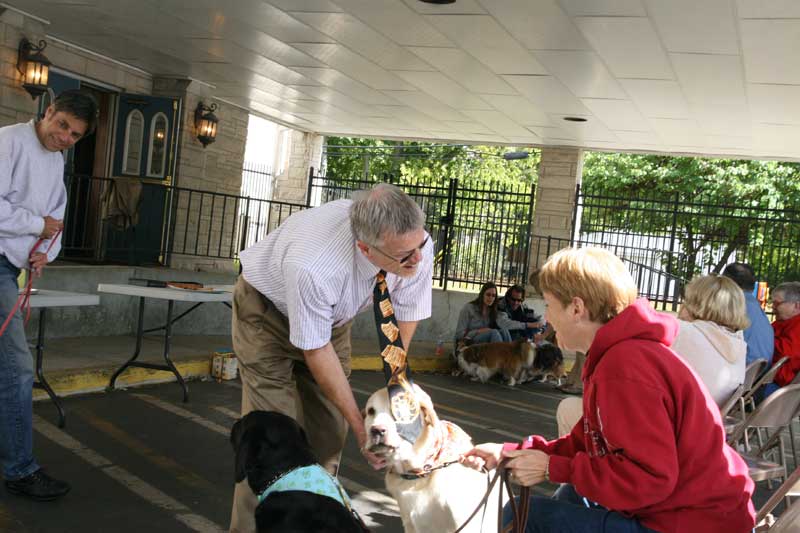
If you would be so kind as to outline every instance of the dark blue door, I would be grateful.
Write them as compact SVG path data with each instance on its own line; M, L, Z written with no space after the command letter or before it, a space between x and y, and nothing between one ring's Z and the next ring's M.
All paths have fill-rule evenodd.
M108 225L105 255L107 260L137 265L158 265L161 260L164 227L168 211L167 205L168 191L174 175L179 124L180 103L179 99L130 94L120 94L115 131L114 155L112 169L114 178L140 178L142 186L135 223L126 227Z

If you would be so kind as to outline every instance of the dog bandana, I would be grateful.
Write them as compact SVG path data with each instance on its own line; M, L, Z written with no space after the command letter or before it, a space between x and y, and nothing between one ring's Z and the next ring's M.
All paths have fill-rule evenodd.
M411 378L411 371L408 365L407 356L403 346L385 278L386 272L382 270L376 275L376 283L373 293L374 312L385 378L390 399L391 413L396 423L398 434L408 442L415 443L423 428L419 403L414 394Z
M349 497L336 478L332 475L319 464L316 464L297 468L286 473L270 484L258 497L259 504L265 500L272 492L297 491L309 492L332 498L340 503L352 512L353 511Z

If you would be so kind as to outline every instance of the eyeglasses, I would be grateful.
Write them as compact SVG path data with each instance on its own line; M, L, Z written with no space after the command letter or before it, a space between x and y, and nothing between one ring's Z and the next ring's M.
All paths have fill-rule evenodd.
M427 236L422 242L421 244L408 254L402 258L398 259L395 257L385 252L373 244L372 247L386 257L395 261L402 265L406 263L413 258L417 251L421 251L427 243L431 236Z
M512 297L511 300L514 302L521 303L525 300L524 299L520 298L514 298Z
M773 298L772 303L772 307L775 308L785 303L793 303L792 301L780 300L774 300Z

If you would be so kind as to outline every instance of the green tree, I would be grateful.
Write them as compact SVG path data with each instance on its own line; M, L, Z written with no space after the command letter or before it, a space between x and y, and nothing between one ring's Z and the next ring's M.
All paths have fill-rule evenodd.
M582 213L581 233L590 233L604 227L630 233L665 237L674 234L689 262L682 272L671 272L688 278L700 271L719 272L734 254L761 269L763 274L778 280L794 272L800 246L800 228L797 209L800 205L800 169L799 164L771 161L738 160L647 155L590 153L584 159L583 188L586 193L596 196Z

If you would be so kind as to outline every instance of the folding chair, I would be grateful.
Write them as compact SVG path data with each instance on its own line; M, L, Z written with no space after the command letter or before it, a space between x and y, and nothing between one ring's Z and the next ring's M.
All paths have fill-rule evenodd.
M800 384L785 386L772 394L751 413L742 425L737 428L728 440L729 444L736 449L739 442L743 440L743 449L740 454L747 464L751 478L756 482L761 481L787 477L784 443L782 437L782 432L793 420L800 410ZM744 438L749 431L754 431L760 435L763 430L766 434L766 438L762 445L760 437L758 447L751 447L749 440ZM777 457L772 457L777 453Z
M800 468L796 468L787 478L785 482L774 492L763 506L758 510L756 518L756 524L762 523L779 503L783 499L792 496L800 496ZM799 501L792 505L797 508ZM785 515L788 510L788 507L784 513ZM800 506L797 510L800 511ZM772 531L771 527L769 530Z
M726 401L720 408L720 412L726 435L730 435L744 421L741 417L730 414L735 408L739 409L739 404L745 391L745 386L743 384L738 386Z
M775 376L781 367L788 362L788 357L783 357L778 361L763 374L757 380L750 389L745 391L742 400L744 408L755 409L755 394L763 387L772 382Z

